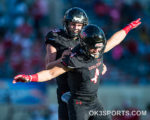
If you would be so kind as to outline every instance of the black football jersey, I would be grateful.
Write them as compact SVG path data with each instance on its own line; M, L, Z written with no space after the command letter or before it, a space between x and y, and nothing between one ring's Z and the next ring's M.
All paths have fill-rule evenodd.
M57 59L59 59L62 55L63 52L69 48L74 48L79 42L78 38L77 40L74 40L70 38L69 37L63 29L53 29L55 30L51 30L46 36L46 39L45 44L50 44L54 47L55 47L57 51L56 58ZM64 90L64 92L68 90L67 75L67 73L66 73L62 75L58 77L57 76L57 80L58 88L63 92Z
M103 60L99 58L96 59L92 57L87 56L83 50L80 46L79 44L77 47L76 47L72 50L72 54L70 56L66 56L62 61L62 64L67 67L69 68L73 68L68 74L68 82L70 90L72 95L79 96L96 96L100 81L100 76L102 72L103 66Z

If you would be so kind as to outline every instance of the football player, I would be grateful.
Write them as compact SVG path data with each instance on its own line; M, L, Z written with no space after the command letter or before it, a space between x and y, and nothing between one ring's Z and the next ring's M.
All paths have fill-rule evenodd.
M80 44L75 47L70 55L66 56L61 60L61 59L58 60L56 65L52 68L48 70L45 70L35 74L31 75L18 75L14 78L13 83L20 82L42 82L50 80L64 73L68 72L68 81L71 94L71 98L69 100L68 104L69 114L70 120L87 120L91 117L88 112L91 110L99 111L103 110L103 108L97 99L97 92L100 80L100 76L102 72L103 66L103 56L102 58L106 45L106 41L105 36L103 32L100 28L95 25L88 25L81 31L80 36L80 40L81 38ZM106 116L92 116L96 119L110 119ZM129 27L128 29L129 25L122 30L126 33L130 31Z
M81 30L84 26L88 24L88 18L85 12L81 8L75 7L66 11L63 22L64 28L65 29L55 29L50 31L46 36L46 42L45 40L46 46L46 52L47 50L46 57L46 69L49 69L56 65L57 63L64 55L69 54L69 51L64 51L67 50L69 49L67 48L74 48L79 42L79 34ZM59 119L64 120L68 120L68 115L66 102L65 104L61 99L62 94L68 91L69 91L69 89L67 79L67 73L64 74L56 78L58 87L57 90L58 106L58 115ZM108 43L104 52L106 52L113 48L113 47L117 45L123 40L126 35L124 32L125 31L120 30L111 37L108 41ZM103 74L107 71L106 67L103 63Z

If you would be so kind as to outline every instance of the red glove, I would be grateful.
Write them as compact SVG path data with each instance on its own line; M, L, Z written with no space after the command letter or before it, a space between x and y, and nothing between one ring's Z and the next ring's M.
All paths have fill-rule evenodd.
M138 20L133 21L125 27L123 29L126 33L126 34L131 30L135 28L141 24L141 20L140 22L141 18L136 19Z
M38 82L38 74L28 75L21 74L16 76L15 75L13 82L13 83L20 82Z

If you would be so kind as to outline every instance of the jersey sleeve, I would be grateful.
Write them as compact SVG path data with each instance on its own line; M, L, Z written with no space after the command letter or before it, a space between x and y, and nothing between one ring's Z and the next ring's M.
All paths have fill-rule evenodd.
M63 58L61 63L65 66L69 68L74 68L72 69L76 68L80 68L84 66L84 63L79 60L78 57L77 53L70 53L72 54L68 55Z
M58 35L57 31L51 31L46 35L45 39L45 43L46 45L49 44L55 47L55 48L59 47L58 37L56 36L58 36L57 33Z
M75 66L73 61L72 60L71 58L70 60L70 55L68 55L64 57L61 62L65 67L69 68L73 68L73 69L77 67Z

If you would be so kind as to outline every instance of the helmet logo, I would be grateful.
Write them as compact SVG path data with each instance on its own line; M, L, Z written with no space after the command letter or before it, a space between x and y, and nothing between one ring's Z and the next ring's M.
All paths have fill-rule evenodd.
M76 21L82 22L84 18L82 15L80 18L75 16L73 19Z
M80 33L80 37L83 38L87 36L88 35L84 32L83 31L81 35Z

